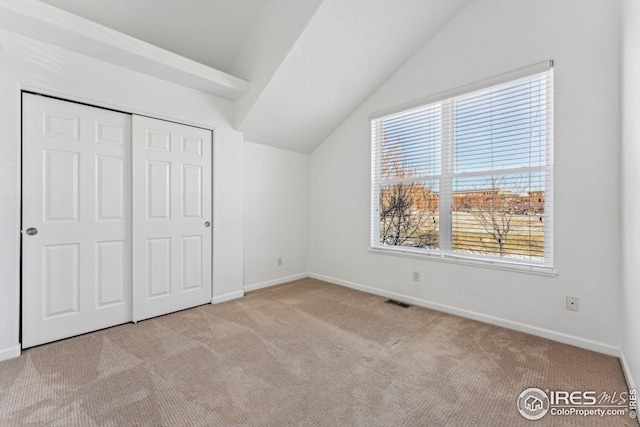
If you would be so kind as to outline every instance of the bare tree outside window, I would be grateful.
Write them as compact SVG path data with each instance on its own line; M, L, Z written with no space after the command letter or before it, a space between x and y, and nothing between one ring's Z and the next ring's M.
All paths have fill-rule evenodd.
M544 255L544 191L526 191L527 186L522 183L520 177L491 177L481 184L476 185L472 190L454 192L453 208L454 214L454 246L463 251L495 253L502 257L535 257Z
M382 175L386 178L408 180L403 182L384 185L380 190L379 208L380 212L380 244L399 246L408 246L422 248L433 248L438 246L438 224L439 194L432 189L435 184L421 181L410 181L414 174L404 158L399 153L395 155L386 155L382 160Z
M485 196L481 203L469 212L478 221L488 234L492 236L499 246L499 255L504 257L507 243L509 238L509 234L513 231L513 219L519 212L523 211L519 192L512 189L508 189L504 179L491 177L485 189ZM509 187L513 188L513 184Z
M438 205L438 195L424 184L414 182L393 184L382 188L380 194L380 231L382 244L428 248L437 247L438 241L438 223L437 219Z

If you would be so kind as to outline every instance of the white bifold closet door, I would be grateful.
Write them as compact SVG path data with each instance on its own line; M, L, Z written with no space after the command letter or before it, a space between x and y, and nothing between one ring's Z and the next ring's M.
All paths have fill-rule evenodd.
M206 303L211 301L211 253L212 249L211 200L212 195L211 172L212 131L146 117L133 116L133 234L133 320L137 321Z
M24 348L131 321L131 242L130 115L24 93L23 97L22 248L22 344Z
M140 320L211 302L211 163L212 135L211 131L30 94L23 94L22 263L22 347L26 348L127 322Z

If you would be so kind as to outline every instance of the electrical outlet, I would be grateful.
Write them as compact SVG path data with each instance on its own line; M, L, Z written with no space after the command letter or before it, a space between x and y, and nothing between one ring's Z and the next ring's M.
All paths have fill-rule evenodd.
M579 310L579 298L577 297L566 296L566 309L570 311L573 311L578 312Z
M282 266L283 262L283 261L282 257L278 257L277 260L277 264L278 266Z
M413 273L413 281L419 282L420 280L420 272L416 270L414 270Z

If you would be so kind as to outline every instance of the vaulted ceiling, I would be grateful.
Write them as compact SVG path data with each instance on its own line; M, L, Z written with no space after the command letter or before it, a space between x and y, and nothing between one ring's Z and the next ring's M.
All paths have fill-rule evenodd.
M244 41L251 29L266 0L231 0L225 1L209 0L46 0L40 1L154 45L165 49L224 72L231 73L231 66Z
M365 99L472 0L107 0L39 0L51 6L190 60L182 67L190 70L191 76L157 67L155 74L233 100L236 110L235 127L244 133L247 140L305 153L311 152L362 103ZM12 27L8 17L3 25ZM136 66L147 67L141 59ZM164 56L159 49L155 55Z

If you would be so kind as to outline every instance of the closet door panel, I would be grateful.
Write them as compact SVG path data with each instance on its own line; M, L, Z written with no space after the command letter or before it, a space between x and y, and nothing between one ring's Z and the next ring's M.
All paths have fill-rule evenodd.
M130 139L131 119L130 115L25 93L23 97L22 264L22 344L25 348L131 321L131 273L130 266L131 218Z
M140 116L133 116L133 276L134 280L133 297L133 320L137 321L211 302L212 239L211 210L212 191L211 178L212 131Z

